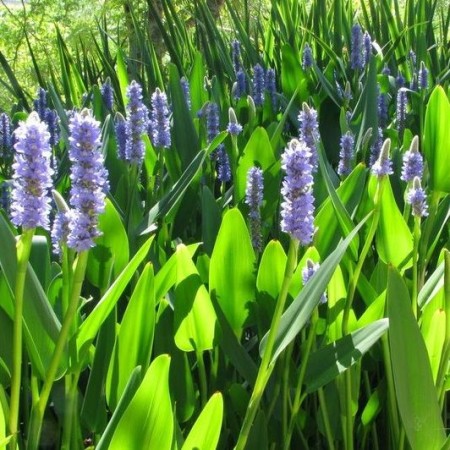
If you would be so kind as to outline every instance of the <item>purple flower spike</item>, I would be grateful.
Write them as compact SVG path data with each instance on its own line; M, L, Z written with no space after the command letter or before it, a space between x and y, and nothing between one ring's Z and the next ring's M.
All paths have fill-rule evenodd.
M347 132L346 134L341 137L340 144L340 160L338 168L338 174L342 176L348 175L351 171L351 162L353 158L354 154L354 137L351 132Z
M351 33L351 53L350 58L351 68L354 70L360 70L364 68L363 45L363 35L362 30L359 24L355 24L352 28Z
M364 64L367 65L369 64L371 56L372 56L372 41L371 37L367 31L364 34L363 38L364 52Z
M314 172L316 172L318 168L318 162L317 147L316 143L320 138L318 126L318 117L317 112L314 108L310 107L305 103L303 103L302 110L299 114L298 118L300 126L299 129L299 136L300 140L304 141L310 149L311 153L311 164Z
M45 114L47 107L47 92L41 87L39 87L37 93L37 97L34 101L34 110L38 113L39 117L41 120L45 120Z
M45 114L45 122L47 123L50 136L50 143L51 147L56 146L59 142L60 138L59 117L56 111L51 109L47 108Z
M119 159L125 161L126 159L127 136L126 131L127 127L126 126L126 121L124 117L118 112L115 119L115 131L117 151L117 155Z
M402 135L405 125L406 119L407 97L407 92L406 88L400 88L397 94L396 113L397 129L400 135Z
M399 72L397 76L395 81L396 83L396 87L399 89L403 88L405 85L405 79L401 73Z
M313 66L313 59L312 50L308 43L305 43L305 45L303 49L302 60L302 67L305 71L309 69Z
M127 90L127 96L129 100L127 107L126 136L126 144L125 155L128 162L139 165L142 163L144 156L144 145L141 138L141 135L146 132L148 120L148 111L142 100L142 88L136 81L132 81Z
M191 98L189 81L184 77L180 78L180 83L183 93L186 104L189 110L191 110L192 105Z
M233 96L235 99L239 99L247 93L246 82L246 76L243 70L241 68L236 74L236 82L234 83L233 90Z
M380 151L383 144L383 133L382 129L378 126L377 132L374 137L374 142L371 147L370 157L369 162L369 167L371 167L375 164L379 157Z
M215 155L217 162L217 176L219 180L223 183L228 183L231 179L231 171L229 157L222 143L216 150Z
M406 202L412 206L412 214L416 217L424 217L428 215L428 207L426 199L426 195L421 185L420 179L416 176L413 181L413 185L408 191L406 197Z
M67 241L70 230L70 217L71 215L69 211L65 212L60 211L56 215L54 220L52 229L51 234L53 249L55 255L61 255L61 249L63 245L67 245Z
M262 106L264 102L264 93L265 77L265 73L263 67L259 64L255 64L253 72L253 89L252 96L256 107L257 106Z
M104 167L103 156L100 151L101 141L100 123L94 119L88 110L84 110L80 113L75 113L70 121L69 128L71 135L69 139L70 144L69 157L72 164L72 168L70 177L72 184L70 192L70 204L73 209L67 240L67 245L78 252L84 251L94 246L94 239L101 234L98 228L98 217L105 209L105 193L109 188L106 169Z
M234 69L236 74L241 70L241 57L240 42L237 40L233 40L232 43L232 60Z
M388 99L387 94L383 93L381 93L379 84L378 87L378 116L379 124L381 127L385 127L387 123L388 119Z
M256 167L251 167L247 173L246 194L245 202L249 207L249 218L252 243L254 249L259 252L262 248L261 225L261 217L260 210L263 200L263 173L261 169Z
M40 120L37 112L32 112L25 122L21 122L15 133L17 141L14 147L16 151L14 159L13 170L14 169L11 211L12 221L15 225L28 229L40 226L49 230L50 198L48 194L52 183L51 177L54 173L50 166L51 152L49 141L50 135L46 124Z
M208 145L219 133L219 111L218 106L215 102L210 102L206 108L206 119L207 135L207 139Z
M416 177L421 178L423 174L423 158L419 151L419 140L418 136L414 136L409 149L403 156L403 161L401 179L406 182L410 182Z
M113 90L111 84L110 78L108 77L103 85L102 85L100 90L105 107L110 111L112 111L114 102Z
M6 158L10 152L12 145L11 122L9 117L5 112L0 115L0 157Z
M282 186L283 201L281 205L281 229L295 238L299 240L300 244L305 246L311 244L315 230L314 223L314 198L312 192L312 187L313 181L311 159L311 152L308 146L302 141L294 139L289 142L282 156L282 167L286 173Z
M166 94L158 88L153 94L151 99L152 107L152 142L155 147L166 148L171 147L170 125L169 118L169 109Z
M373 174L380 178L380 177L392 174L393 172L392 166L392 162L389 155L391 141L388 137L384 142L381 148L379 156L377 160L371 169L372 174Z
M302 270L302 281L304 287L307 283L317 271L320 267L320 263L314 263L311 259L307 259L306 265ZM326 293L323 293L319 302L320 304L324 304L327 302L327 298Z
M277 100L276 81L276 77L275 70L271 68L269 68L266 73L265 87L267 92L268 93L271 100L272 106L272 107L275 111L277 108Z
M425 65L423 61L422 61L420 65L420 68L418 74L418 85L421 90L423 90L427 89L428 85L428 70Z

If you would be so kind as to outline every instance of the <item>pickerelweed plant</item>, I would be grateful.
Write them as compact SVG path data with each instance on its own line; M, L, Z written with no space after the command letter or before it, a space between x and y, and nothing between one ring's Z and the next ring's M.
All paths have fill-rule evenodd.
M448 50L428 23L429 1L417 8L407 0L404 17L383 0L380 6L369 0L358 11L348 2L311 2L310 8L294 0L273 1L265 24L253 24L250 9L244 21L235 2L225 2L235 33L224 32L203 0L185 5L192 21L170 1L162 0L162 13L153 5L163 53L133 10L128 18L129 50L118 48L104 31L94 53L80 48L75 58L59 36L60 72L54 67L52 81L41 75L37 59L32 65L42 85L35 105L9 69L5 79L19 102L0 115L0 325L4 337L0 346L0 446L16 450L45 448L80 449L244 449L297 448L425 450L446 448L450 343L449 152Z

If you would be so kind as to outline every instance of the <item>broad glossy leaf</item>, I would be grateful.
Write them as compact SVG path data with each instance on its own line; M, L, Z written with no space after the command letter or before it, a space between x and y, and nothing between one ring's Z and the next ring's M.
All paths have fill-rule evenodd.
M426 159L430 177L429 186L432 190L443 192L450 193L450 179L448 171L448 167L450 167L450 153L448 147L450 140L450 129L449 125L450 115L450 102L442 86L436 86L431 95L426 109L424 135L424 154Z
M413 248L413 240L411 232L396 203L389 177L384 180L380 204L380 216L376 234L375 243L380 258L384 263L393 265L405 269L411 266L411 256ZM369 192L375 193L377 178L372 175L369 184Z
M86 275L89 281L95 286L103 290L107 288L111 277L114 279L123 269L127 264L129 260L129 256L128 237L119 214L109 199L106 199L105 212L99 216L99 228L102 233L95 241L96 245L89 253L88 264L86 270Z
M111 311L122 294L128 283L135 274L139 266L146 257L155 236L152 236L144 243L102 298L80 327L76 340L79 353L86 352L89 346L95 338L101 325Z
M351 241L358 232L369 216L359 223L344 241L341 242L337 247L323 263L292 303L283 314L278 328L276 334L272 358L272 363L276 360L281 353L297 335L301 330L309 318L314 309L318 304L335 270L346 251ZM264 352L268 336L267 332L261 342L259 351L261 356Z
M210 295L216 297L227 319L236 335L240 337L243 326L249 316L249 304L255 300L255 276L254 272L255 256L247 227L241 213L238 209L231 209L224 216L213 251L210 264L210 277L209 281Z
M446 319L444 310L440 309L436 309L434 313L431 317L427 314L424 318L421 329L422 335L424 339L428 354L431 368L434 382L436 383L437 376L442 357L445 338Z
M129 84L128 77L127 69L125 61L125 57L122 48L119 47L117 51L117 64L116 71L119 82L122 101L125 107L128 103L128 98L126 94L127 88Z
M136 392L141 382L142 376L141 371L142 373L141 367L136 367L131 374L120 400L101 438L96 447L96 450L108 450L113 435L118 424L129 404Z
M145 371L149 364L152 348L155 324L154 276L151 264L147 264L138 281L125 311L114 347L106 380L106 390L109 407L114 410L120 398L130 376L135 367L141 366Z
M166 355L160 355L151 364L142 382L117 425L108 448L110 450L134 450L138 449L147 450L157 449L162 450L170 450L172 444L174 425L169 386L169 375L170 357Z
M310 393L330 382L340 374L355 364L376 342L384 333L388 328L388 319L381 319L342 338L318 350L310 355L305 375L306 390Z
M181 450L195 450L199 449L206 450L215 450L217 446L219 439L222 424L223 412L223 399L221 393L218 392L213 395L207 403L197 419L183 445Z
M279 294L283 280L287 257L282 246L278 240L271 240L267 245L263 252L259 266L256 284L257 288L260 293L267 293L272 299L276 300Z
M175 333L174 337L177 347L184 351L203 351L212 349L215 335L216 321L216 316L208 292L202 283L197 270L190 256L187 248L181 243L177 248L177 282L175 290L174 313L174 329Z
M436 269L428 278L420 291L418 295L418 304L420 308L425 307L430 300L441 290L444 285L444 262L442 262Z
M399 272L395 268L390 268L388 276L387 301L387 311L390 323L389 340L392 368L397 401L400 414L409 443L414 450L431 450L440 449L444 443L445 437L444 427L441 416L426 347L418 326L411 309L411 303L407 288Z

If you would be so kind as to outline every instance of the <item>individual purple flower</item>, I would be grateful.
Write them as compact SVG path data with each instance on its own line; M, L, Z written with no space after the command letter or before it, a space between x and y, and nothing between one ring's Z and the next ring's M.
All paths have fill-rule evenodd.
M12 147L11 121L7 113L1 113L0 116L0 157L6 158L10 152Z
M266 73L265 86L265 88L271 100L272 106L272 107L275 111L277 108L277 100L276 81L276 77L275 70L271 68L269 68Z
M257 167L252 167L247 171L246 188L246 193L245 202L249 208L249 215L248 213L253 248L258 252L262 250L261 221L261 215L260 210L263 200L263 173L261 169Z
M125 155L128 162L139 165L142 163L144 156L144 145L141 138L142 134L146 132L148 120L148 111L142 100L142 88L136 81L132 81L127 90L128 103L127 108L126 135L126 144Z
M209 102L206 108L206 117L207 139L207 144L211 143L214 138L219 134L219 109L217 104L213 102Z
M426 194L421 186L420 177L415 177L413 181L413 185L408 191L406 195L406 202L412 206L412 214L416 217L424 217L428 215L428 207L427 203Z
M381 148L379 156L375 164L371 168L372 174L380 178L380 177L392 174L393 172L392 166L392 162L389 155L390 149L391 141L388 137L384 142Z
M257 106L262 106L264 102L264 93L265 77L265 73L264 68L259 64L255 64L253 71L253 85L252 96L256 107Z
M241 68L236 74L236 81L233 86L233 96L235 99L239 99L247 93L246 82L246 76L243 70Z
M302 108L300 112L298 117L299 123L299 136L300 140L305 142L306 145L310 148L311 154L311 164L314 172L316 172L318 167L318 160L317 147L316 142L319 141L320 137L318 126L318 117L317 112L314 108L310 107L305 103L303 103Z
M189 81L184 77L180 78L180 83L184 97L187 106L190 111L192 107Z
M415 52L412 50L410 50L409 55L408 55L411 62L412 67L415 68L417 63L417 58Z
M115 132L117 151L117 155L119 159L125 161L126 159L127 135L127 130L126 121L124 117L119 113L117 113L115 119Z
M391 71L388 65L387 66L386 62L383 68L381 73L383 73L381 74L385 76L389 76L391 75Z
M166 94L157 88L153 94L151 99L152 109L152 142L155 147L168 148L171 146L170 124L169 117L169 109Z
M419 151L419 140L418 136L414 136L410 146L409 150L404 153L403 158L403 163L402 168L401 179L406 182L411 182L416 176L420 179L423 175L423 158Z
M45 229L49 228L50 199L49 190L52 185L52 178L53 171L50 166L51 149L49 142L50 136L46 123L41 121L37 112L32 112L25 122L21 122L15 133L16 139L13 169L13 182L11 212L12 222L17 226L21 226L26 229L31 229L40 226Z
M232 60L235 73L236 75L241 69L241 57L240 42L237 40L233 40L232 43Z
M311 259L307 259L305 267L302 270L302 282L304 287L312 277L317 271L320 267L320 263L314 263ZM324 292L321 297L319 303L324 305L327 301L327 297L325 292Z
M56 146L59 142L60 138L59 117L56 111L51 109L47 108L45 112L45 121L47 124L50 135L50 143L51 147Z
M305 142L296 139L292 139L288 144L282 156L282 168L287 173L283 181L281 193L283 197L283 201L281 205L281 230L298 239L301 245L309 245L312 241L315 229L314 226L314 198L312 192L313 181L311 159L311 151Z
M378 127L376 135L374 137L374 141L371 147L371 149L369 161L369 167L371 167L375 164L379 157L380 151L383 144L383 133L382 128Z
M108 77L102 85L100 89L102 97L103 102L108 111L112 111L114 102L114 98L113 91L111 84L110 78Z
M407 97L407 92L406 88L400 88L397 94L396 111L396 115L397 129L400 136L402 136L405 125L406 119Z
M422 61L420 65L420 68L418 74L418 85L419 89L423 90L427 89L428 85L428 70L426 67L424 62Z
M69 141L70 145L69 152L69 158L72 164L72 168L70 178L72 183L70 193L70 205L72 209L72 213L67 240L67 246L79 252L84 251L94 246L94 239L101 234L98 225L98 215L104 212L106 192L109 188L107 177L107 172L104 166L103 155L100 150L101 142L101 134L100 123L94 119L90 111L85 109L80 113L76 113L71 119L69 125L70 134Z
M235 136L239 135L242 131L242 126L238 123L236 115L234 109L230 107L229 110L229 122L227 128L228 133L233 136Z
M344 176L348 175L351 171L351 163L354 156L354 135L349 131L341 137L340 142L340 159L338 169L338 173L340 176Z
M302 67L305 71L309 69L313 66L313 59L312 50L308 43L305 43L303 50L302 59Z
M34 109L38 114L40 119L43 121L45 120L45 114L47 107L47 94L46 90L41 87L39 87L37 93L37 98L33 101L34 105Z
M364 54L364 65L368 65L370 61L370 59L372 55L372 40L370 34L366 31L364 34L363 38Z
M351 33L351 51L350 58L351 68L354 70L360 70L364 68L363 42L363 35L362 30L359 24L355 24L352 28Z

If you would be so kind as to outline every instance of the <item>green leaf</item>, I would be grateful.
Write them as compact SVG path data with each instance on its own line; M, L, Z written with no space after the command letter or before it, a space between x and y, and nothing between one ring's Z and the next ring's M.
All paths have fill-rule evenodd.
M431 317L427 313L424 317L421 330L428 353L434 382L436 383L437 376L443 352L444 343L445 339L446 319L445 311L441 309L436 309Z
M56 340L61 326L33 270L29 264L24 291L24 313L23 317L24 325L23 330L28 353L35 373L44 377L52 357ZM9 292L14 292L17 262L16 253L16 241L1 213L0 215L0 241L2 247L0 253L0 264L9 288ZM9 302L2 305L11 318L13 313L13 305ZM65 370L62 366L59 375Z
M128 103L128 99L126 93L129 82L128 79L127 67L126 67L124 54L122 49L119 47L117 51L117 71L116 71L119 82L120 87L120 91L123 105L126 106Z
M76 340L79 353L86 352L92 342L97 334L100 327L103 322L109 314L122 294L128 283L135 274L139 266L146 256L154 239L154 235L144 243L129 263L114 282L83 323L81 325Z
M247 227L241 213L238 209L231 209L224 216L211 257L209 283L210 295L217 298L219 304L234 332L239 339L243 327L249 315L249 304L255 300L255 277L254 272L255 256Z
M398 407L408 440L413 450L433 450L441 448L445 440L444 426L442 420L426 347L418 326L411 309L411 303L407 288L399 272L391 267L388 274L387 299L387 311L390 324L389 339L393 376Z
M305 379L306 391L309 393L313 392L331 381L358 361L375 343L384 333L387 329L389 324L387 319L381 319L342 338L326 346L311 354L306 368Z
M135 394L141 382L141 374L142 370L141 367L136 367L131 374L129 379L118 404L101 438L96 447L96 450L108 450L111 440L116 428L128 406Z
M443 288L444 284L444 262L442 262L436 269L431 276L430 275L420 291L418 297L418 304L420 308L424 308L431 299Z
M41 235L34 235L33 238L31 252L29 261L44 291L47 291L50 280L51 265L50 262L50 252L49 243L46 237Z
M389 178L386 178L383 183L383 190L380 203L380 216L376 234L375 244L380 258L384 263L389 264L406 269L412 265L411 257L413 249L413 240L411 232L396 203ZM376 186L378 182L376 177L372 175L369 184L369 192L375 192Z
M114 347L106 380L106 393L109 407L114 410L124 390L130 375L136 366L141 366L145 371L149 364L151 355L155 325L154 275L152 265L147 264L138 281L125 311Z
M358 232L369 216L366 216L355 228L345 240L340 243L337 247L322 264L318 270L283 314L280 321L279 327L276 334L271 364L275 361L281 353L293 340L301 330L309 318L312 312L319 302L330 280L340 261L344 255L351 241ZM267 342L268 333L266 333L261 342L259 351L262 356Z
M450 102L442 86L436 86L431 95L426 110L424 132L424 153L430 175L429 186L431 190L450 193L450 178L448 174L448 167L450 167L450 153L448 150L448 144L450 141L450 129L449 125L450 117Z
M215 335L216 322L217 320L208 292L202 283L196 267L193 262L186 246L180 244L177 248L177 281L175 290L174 311L174 327L175 333L174 337L177 347L183 351L203 351L212 349Z
M128 237L119 214L109 199L106 199L105 212L99 216L99 228L102 233L95 241L96 245L89 253L88 266L87 264L86 275L89 281L95 286L103 290L107 288L111 278L113 279L122 271L129 261L129 256Z
M205 450L215 450L217 446L220 434L222 424L223 412L223 399L221 393L218 392L213 395L205 406L200 415L197 419L183 445L181 450L194 450L198 449Z
M160 355L151 364L142 382L120 420L109 444L109 450L126 450L147 449L170 450L172 444L174 424L169 387L169 375L170 357L166 355Z

